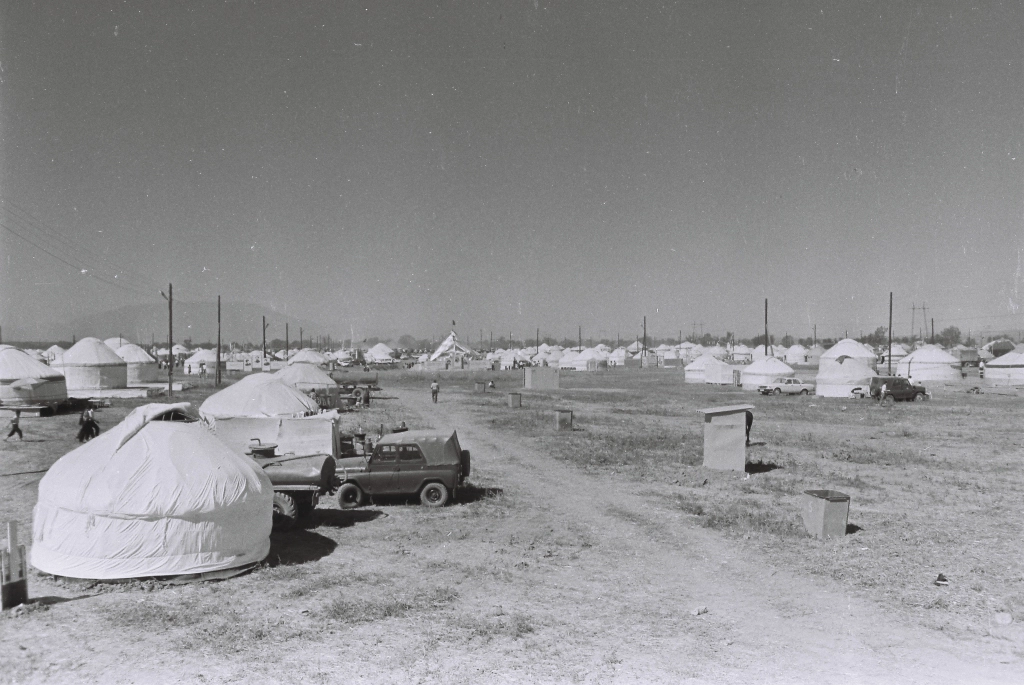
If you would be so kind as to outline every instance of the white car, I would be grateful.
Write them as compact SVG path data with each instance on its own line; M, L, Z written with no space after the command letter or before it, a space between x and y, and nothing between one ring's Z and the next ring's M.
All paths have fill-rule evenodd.
M758 387L758 391L762 394L767 395L771 394L778 395L782 394L801 395L807 395L812 393L816 390L814 384L802 381L796 378L792 378L780 377L767 384Z

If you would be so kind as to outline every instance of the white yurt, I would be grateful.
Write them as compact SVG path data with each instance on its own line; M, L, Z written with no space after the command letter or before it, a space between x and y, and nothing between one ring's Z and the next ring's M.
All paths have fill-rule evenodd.
M753 350L744 344L736 344L729 353L733 361L742 363L752 361Z
M210 349L200 349L182 362L182 368L185 374L190 375L200 375L205 367L208 374L215 372L217 359L217 355L216 350Z
M267 476L251 459L235 454L198 422L166 421L168 414L185 412L187 403L176 405L151 404L135 409L121 424L63 456L51 466L39 485L39 493L33 516L32 565L45 573L74 578L117 579L205 574L243 568L263 560L269 552L274 490Z
M54 344L45 350L44 354L48 363L53 361L54 359L63 354L66 350L58 345Z
M607 361L609 366L625 366L625 361L628 353L625 348L621 347L609 353Z
M575 369L575 359L581 354L571 349L567 349L562 353L561 357L557 360L557 364L560 369Z
M704 382L708 384L731 385L735 383L733 366L711 355L703 355L709 358L704 367Z
M127 364L108 346L95 337L87 337L80 340L52 363L51 367L63 373L66 380L67 390L71 392L89 390L127 388Z
M294 353L288 361L288 365L301 363L317 365L327 365L330 361L326 356L315 350L309 348L305 348Z
M819 369L825 369L829 366L838 364L841 357L849 357L860 360L873 369L876 367L876 356L874 352L861 343L847 338L840 341L823 353L818 360Z
M808 349L802 345L798 344L795 344L787 349L783 358L786 363L791 365L796 364L804 364L808 363Z
M394 351L390 347L383 343L378 343L365 352L365 359L371 363L392 363L395 361L392 355Z
M127 365L127 385L134 385L157 382L159 378L159 369L156 360L138 345L129 343L117 349L116 353Z
M724 347L717 344L712 346L707 347L702 354L709 354L720 360L725 358L729 354L728 350Z
M130 344L130 341L122 337L118 336L104 340L104 344L105 344L109 347L116 352L120 347L125 345Z
M684 367L684 383L705 383L706 374L706 367L709 363L716 362L725 364L709 354L705 354L691 362Z
M299 417L319 413L319 407L313 399L284 383L273 374L265 373L256 373L245 377L232 385L208 397L199 407L199 414L205 420L212 423L219 418L248 417Z
M844 356L841 361L819 369L816 379L815 395L826 397L852 397L852 391L857 387L863 388L867 393L872 378L878 374L862 360Z
M302 392L313 390L323 391L337 388L337 383L324 371L317 366L310 364L296 364L288 366L274 373L273 377Z
M930 381L934 382L957 381L961 380L960 361L937 345L927 345L912 352L899 361L895 366L897 375L912 379L913 382L921 383Z
M751 357L754 361L771 357L782 359L785 355L786 347L779 345L768 345L767 351L764 343L753 348L751 353Z
M999 357L985 362L985 375L984 384L990 386L1013 386L1024 385L1024 354L1017 352L1010 352Z
M53 407L68 399L65 378L60 372L33 358L19 349L9 345L0 345L0 403L7 405L41 405Z
M756 361L741 370L741 382L743 390L757 390L759 385L767 384L777 378L794 376L793 368L772 356Z

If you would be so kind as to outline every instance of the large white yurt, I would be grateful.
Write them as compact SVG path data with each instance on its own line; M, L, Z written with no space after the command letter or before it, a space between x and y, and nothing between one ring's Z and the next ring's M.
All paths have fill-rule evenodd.
M10 345L0 345L0 403L7 405L40 405L52 407L68 399L65 377L58 371L35 359L24 352Z
M302 392L329 390L337 388L337 383L324 371L317 366L310 364L297 364L284 367L272 375L286 384Z
M76 391L106 389L127 388L127 364L106 344L94 337L87 337L80 340L52 363L51 367L63 373L66 380L67 390L72 393Z
M709 358L705 363L704 368L704 382L708 384L731 385L735 384L734 373L734 368L739 368L731 365L711 355L703 355Z
M743 390L757 390L759 385L764 385L779 377L789 377L794 375L794 369L783 362L771 356L754 362L741 370L741 382Z
M844 356L841 361L819 369L816 379L815 395L826 397L852 397L852 391L860 386L865 392L869 391L871 379L878 374L862 360Z
M369 363L393 363L395 360L392 355L394 351L390 347L383 343L378 343L365 352L365 357Z
M144 383L152 383L159 380L159 369L156 360L138 345L129 343L117 349L116 354L127 363L127 385L136 385Z
M256 373L245 377L232 385L208 397L199 408L199 414L205 420L213 424L218 418L249 417L298 417L319 413L319 407L313 399L284 383L273 374Z
M188 404L173 405L152 404L137 408L120 424L60 458L42 478L33 517L32 565L46 573L74 578L113 579L191 575L239 569L261 561L269 554L273 504L273 487L265 473L250 459L233 452L199 423L166 420L169 414L181 414Z
M808 349L802 345L798 344L795 344L787 349L783 358L786 363L791 365L796 364L804 364L808 363Z
M743 363L752 361L753 357L753 350L744 344L736 344L729 353L734 362Z
M194 353L182 362L182 368L185 374L190 375L200 375L204 367L209 374L215 372L216 367L217 355L216 350L210 349L199 349Z
M835 365L839 363L839 359L843 357L848 357L861 360L866 364L873 369L876 367L876 356L874 352L861 343L849 338L840 341L820 355L818 362L820 369L825 369L831 365Z
M684 367L684 383L704 383L706 378L705 374L707 364L720 361L708 354L704 354L691 362Z
M1015 386L1024 385L1024 354L1017 352L1010 352L999 357L985 362L985 375L984 384L990 386Z
M935 345L927 345L912 352L895 364L896 374L911 379L915 382L959 381L961 377L959 360L941 348Z

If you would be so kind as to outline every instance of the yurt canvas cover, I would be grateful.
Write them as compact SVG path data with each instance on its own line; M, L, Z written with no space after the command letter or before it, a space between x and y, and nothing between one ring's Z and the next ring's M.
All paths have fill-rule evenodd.
M324 371L315 365L307 364L294 364L281 369L273 374L274 377L301 392L307 392L311 390L331 390L337 388L337 383Z
M33 517L32 565L45 573L76 578L113 579L209 573L246 566L264 559L269 552L274 488L265 474L251 459L237 455L199 424L160 420L163 415L188 405L148 405L135 409L121 424L60 458L42 478Z
M284 383L271 374L257 373L246 377L234 384L208 397L199 408L199 414L203 419L211 422L221 418L238 417L261 417L302 416L319 412L319 407L313 399Z
M750 364L741 371L741 381L743 390L757 390L758 386L769 383L776 378L794 376L794 370L783 362L773 357L768 357Z
M129 385L136 385L142 383L152 383L158 380L159 370L156 360L138 345L128 343L117 349L116 353L127 365L127 381Z
M37 405L54 406L68 399L65 378L58 371L31 357L24 352L10 345L0 345L0 401L5 405Z
M867 391L870 386L871 379L878 374L861 360L850 357L844 357L841 363L833 364L819 370L816 380L815 394L824 397L850 397L854 388L860 387Z
M944 350L934 345L927 345L916 350L897 362L895 366L898 375L910 378L915 382L940 381L957 381L961 380L960 369L960 361Z
M95 337L86 337L79 341L50 365L64 374L68 391L127 388L127 365L110 347Z

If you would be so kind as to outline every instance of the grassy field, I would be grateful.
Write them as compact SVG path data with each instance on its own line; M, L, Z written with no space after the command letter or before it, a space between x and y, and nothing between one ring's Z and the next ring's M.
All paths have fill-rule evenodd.
M730 388L683 384L677 372L563 373L562 391L524 392L522 410L508 410L505 393L522 385L516 372L381 373L384 399L343 419L346 427L457 425L462 435L474 436L475 474L456 504L436 511L398 500L343 513L332 500L323 502L313 525L273 537L269 559L254 572L223 582L176 585L148 580L109 585L31 574L32 606L0 617L0 682L144 682L333 681L354 662L361 680L420 682L665 680L737 681L771 663L783 670L792 654L729 656L722 651L732 640L729 626L691 617L684 622L657 596L655 579L633 585L680 525L709 536L728 558L750 559L794 578L811 577L878 607L882 614L909 626L987 645L995 642L1013 660L1024 659L1024 556L1022 550L1020 399L1002 394L937 393L931 402L881 407L873 402L802 397L764 397ZM0 444L0 521L17 520L28 539L37 483L51 463L76 446L77 415L23 420L26 442ZM740 403L756 405L747 474L703 469L701 407ZM822 542L806 535L798 512L803 490L828 488L851 495L850 535ZM781 620L801 620L812 612L795 586L779 602ZM97 415L106 430L141 402L118 401ZM576 431L554 431L553 409L572 409ZM174 398L198 404L214 390L208 382ZM556 511L558 493L579 502L570 517ZM432 377L440 378L442 405L426 404ZM549 479L546 500L531 493L533 476ZM615 495L588 503L585 490L596 486ZM494 379L498 390L474 394L474 381ZM950 578L948 587L932 584L939 572Z

